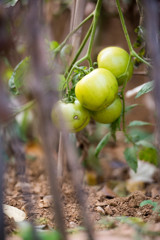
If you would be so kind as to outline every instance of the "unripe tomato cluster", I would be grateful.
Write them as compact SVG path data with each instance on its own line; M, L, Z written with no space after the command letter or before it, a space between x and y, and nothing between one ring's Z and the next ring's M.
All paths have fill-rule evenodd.
M97 60L98 64L98 68L86 75L76 84L75 91L76 99L74 103L65 103L61 101L57 103L52 112L52 117L57 126L60 119L58 112L63 115L61 117L65 119L67 129L72 132L77 132L83 129L89 122L91 116L95 121L106 124L114 122L121 115L122 109L122 104L120 99L118 96L118 86L123 85L123 83L131 78L133 71L133 65L132 61L129 61L129 55L126 51L121 48L117 47L108 47L99 52Z

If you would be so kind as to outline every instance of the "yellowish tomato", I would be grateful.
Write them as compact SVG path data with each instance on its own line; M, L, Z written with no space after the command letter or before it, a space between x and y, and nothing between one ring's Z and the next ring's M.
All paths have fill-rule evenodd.
M77 98L84 107L90 110L94 111L98 111L110 105L114 100L117 94L118 90L118 86L117 81L115 77L111 72L107 70L102 68L99 68L94 70L82 78L77 84L75 88L75 93Z
M62 124L64 120L65 122L64 124L65 126L69 132L76 132L80 131L89 123L90 119L90 115L87 109L86 109L82 106L78 100L74 100L76 101L73 103L67 103L60 101L56 104L52 111L52 118L54 123L59 127L60 127L60 122L62 117L63 119Z
M129 54L123 49L119 47L106 47L108 48L104 48L98 55L97 61L98 63L98 67L106 69L112 72L117 79L118 83L118 85L122 85L126 79L127 77L127 81L132 77L133 71L133 63L131 60L129 66L127 73L126 70L128 65L129 59ZM124 77L124 73L126 72L126 74Z
M111 105L104 109L100 111L91 112L91 115L94 120L98 122L106 124L114 122L121 114L122 110L122 105L121 101L119 97L117 97Z

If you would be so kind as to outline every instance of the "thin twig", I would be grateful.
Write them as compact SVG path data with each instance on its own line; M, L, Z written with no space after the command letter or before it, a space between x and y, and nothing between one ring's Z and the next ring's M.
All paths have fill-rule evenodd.
M86 2L85 0L76 0L75 8L73 9L74 13L73 24L71 21L71 27L73 27L72 31L77 25L78 25L82 22L84 15L84 10ZM74 58L75 54L77 51L79 47L81 38L82 28L81 28L72 36L71 43L73 47L71 58L71 62L73 58Z
M67 154L67 162L71 170L71 174L72 180L77 196L77 198L81 208L81 212L83 219L84 225L86 229L88 237L89 240L93 240L94 238L94 234L93 227L88 214L87 207L87 200L86 200L81 186L83 177L83 171L81 166L78 160L78 157L74 148L69 140L68 135L65 130L61 136L63 136L65 146L65 150ZM84 9L86 1L84 0L83 1L77 0L75 8L75 12L73 21L74 21L77 26L81 20L82 22L84 11ZM79 35L75 35L72 40L74 51L72 52L76 53L79 47L80 37L80 33ZM71 60L75 61L73 59L73 58L75 54L71 55ZM85 41L87 41L88 37L88 33L86 38L85 36ZM92 27L90 27L89 33L89 35L91 30L92 32ZM75 26L74 25L71 21L71 26ZM81 11L78 10L82 9L81 10ZM81 45L80 48L81 50Z
M52 81L49 83L53 85L51 89L48 89L46 85L45 77L49 70L47 65L47 61L44 46L44 39L42 29L42 25L40 26L37 16L37 12L39 0L33 0L35 1L30 0L30 13L28 17L27 28L27 33L28 43L29 43L33 69L33 79L29 84L31 85L32 93L34 97L37 101L37 107L39 118L39 125L40 133L45 155L45 159L47 164L44 163L49 176L49 181L51 188L51 194L53 195L54 203L55 220L56 220L57 227L61 234L63 240L67 239L66 234L63 211L61 200L60 192L58 187L57 174L57 166L56 161L53 156L53 146L56 146L57 135L52 123L51 118L51 109L53 105L58 98L57 92L55 91L56 87L56 79L54 74L52 73L50 80Z
M86 197L83 192L82 185L82 181L83 177L82 173L83 173L81 164L79 163L77 154L74 148L68 138L68 135L64 132L63 136L64 138L65 148L67 155L67 160L69 167L71 170L71 175L73 184L76 191L77 197L81 208L80 208L83 219L83 222L87 232L88 238L90 240L94 240L94 231L89 214L88 210L88 206Z
M0 138L0 235L1 239L0 237L1 240L5 240L4 224L4 220L3 207L3 181L4 165L4 161L3 157L4 155L3 151L2 142L1 135ZM1 127L0 130L1 132Z
M32 233L34 240L40 240L39 236L38 236L34 226L35 224L34 225L35 218L34 207L32 203L32 199L30 190L29 185L23 183L27 183L29 184L28 178L26 174L26 158L23 144L22 143L16 134L16 132L13 124L11 124L8 129L9 129L9 133L11 138L10 141L10 146L14 156L15 156L16 162L17 174L19 181L21 185L21 189L23 194L23 197L25 204L27 215L32 225Z
M159 22L160 18L159 17L159 2L155 0L150 1L148 0L143 0L144 10L144 14L146 26L146 36L148 49L153 63L152 73L152 77L154 80L154 95L156 110L156 122L157 130L156 128L157 140L157 146L160 154L160 105L160 76L159 72L160 68L160 52L159 33L159 27L160 29Z
M75 0L72 4L71 12L70 31L71 33L76 27L77 26L81 26L81 25L84 21L83 22L84 10L86 2L85 0ZM66 168L64 149L62 137L62 133L60 133L59 141L58 160L58 175L59 179L62 179L63 177L64 172L66 171L65 166ZM72 49L72 54L70 58L70 62L73 62L73 58L75 61L75 58L77 59L82 49L81 46L79 47L81 36L82 28L80 28L79 31L76 32L75 35L72 36L70 40L73 48ZM69 93L69 82L67 79L67 89ZM87 20L92 14L86 18ZM81 50L79 52L78 48L79 49ZM78 51L78 54L75 53ZM69 33L68 37L70 35ZM74 56L76 55L76 57Z
M62 132L60 132L59 139L59 145L58 154L57 169L57 176L60 183L61 185L63 182L63 177L66 170L66 159L64 147Z

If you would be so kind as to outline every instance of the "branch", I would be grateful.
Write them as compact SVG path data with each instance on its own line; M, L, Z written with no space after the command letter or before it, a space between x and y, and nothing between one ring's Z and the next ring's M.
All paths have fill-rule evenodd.
M4 220L3 205L3 181L4 165L4 158L3 160L4 155L2 145L2 139L0 135L0 232L1 240L5 240L4 225ZM1 132L1 127L0 130Z
M159 9L159 5L158 1L154 0L151 1L147 0L143 0L144 8L144 12L146 27L146 36L148 49L153 63L152 73L152 77L154 80L154 96L156 109L157 125L157 132L156 130L157 136L157 142L158 148L159 150L160 136L160 94L159 96L160 90L160 76L159 72L160 68L160 52L159 33Z
M74 11L74 13L73 24L71 21L71 26L73 26L73 28L82 22L84 15L84 11L86 3L86 1L84 0L76 0L76 2L75 7L73 11ZM82 28L81 28L72 36L71 43L71 44L73 47L71 58L71 62L72 61L79 47L81 38ZM87 16L87 20L91 18L93 15L94 14L90 14L88 18ZM86 20L85 21L86 23Z
M44 38L42 30L42 26L40 26L40 22L38 20L37 12L39 0L33 0L35 1L30 0L29 5L30 6L28 18L26 29L27 29L27 37L29 49L31 56L32 63L33 73L32 79L28 79L28 84L30 84L30 88L34 97L37 101L37 106L40 134L45 156L46 163L44 164L48 173L50 186L51 186L51 193L53 197L54 201L54 213L57 227L61 234L63 240L67 239L66 234L64 219L63 208L61 202L61 197L60 192L58 187L57 174L57 166L56 161L53 156L53 146L56 146L57 142L56 143L57 137L56 130L53 126L51 119L51 111L53 104L57 101L58 97L58 93L53 89L57 89L55 73L52 72L50 76L50 84L53 86L48 91L48 87L46 85L46 75L49 71L47 63L49 59L46 59L46 49L44 49Z
M131 42L127 29L123 15L120 5L119 0L116 0L117 8L119 13L120 19L124 33L129 49L131 55L137 58L138 60L151 67L151 64L139 56L134 50L132 46Z

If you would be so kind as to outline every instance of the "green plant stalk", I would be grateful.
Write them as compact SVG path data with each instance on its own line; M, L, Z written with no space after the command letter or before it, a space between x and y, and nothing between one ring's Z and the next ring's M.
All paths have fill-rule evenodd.
M97 24L98 18L99 16L102 3L102 0L98 0L97 3L94 13L94 15L92 23L89 30L87 34L78 51L78 54L76 54L75 58L72 63L70 68L69 66L69 70L70 69L66 80L67 84L68 93L69 93L70 89L69 88L69 80L74 69L76 67L82 62L86 60L88 60L90 67L92 67L91 52L93 45L94 38ZM89 44L88 48L87 53L86 55L76 62L75 63L75 59L77 59L86 43L90 35L91 35ZM70 95L68 94L68 98L70 98Z
M29 102L25 104L21 107L15 110L15 114L14 112L13 116L14 117L22 112L23 112L29 109L35 104L35 100L33 100L29 101Z
M125 132L126 131L125 122L125 100L124 93L127 83L127 79L128 81L127 76L127 75L129 67L131 60L131 56L130 54L128 62L124 75L126 75L125 81L122 88L121 93L123 105L122 117L123 127L123 131Z
M116 2L120 18L120 19L122 26L125 36L127 42L128 44L129 50L131 53L133 49L132 46L129 35L127 29L123 15L120 5L119 0L116 0Z
M151 67L150 63L149 63L138 55L133 49L129 35L127 29L123 15L120 5L119 0L116 0L116 2L120 18L120 19L122 26L125 37L129 48L130 54L129 63L128 61L128 66L127 66L125 74L126 74L130 63L131 59L132 56L137 58L142 62L147 65ZM123 125L123 131L125 136L128 140L130 142L135 146L137 144L134 142L133 141L128 134L126 130L125 121L125 100L124 93L127 82L127 77L122 88L121 93L123 105L122 119Z
M123 110L122 111L122 115L123 131L125 136L128 140L130 142L135 146L136 145L128 134L126 130L125 117L125 98L124 93L127 83L127 76L126 78L121 91L122 101ZM124 75L128 75L127 74L131 60L131 56L130 54L127 67L125 72Z
M74 30L69 33L63 42L59 45L55 51L55 52L59 52L65 45L71 36L78 30L80 30L78 29L82 27L81 26L94 16L94 12L92 12L89 16L82 21Z
M87 52L87 58L89 62L90 66L91 68L92 66L91 53L93 45L94 39L95 34L98 20L100 13L101 6L102 4L102 0L98 0L95 10L93 21L93 26L91 34L91 38L89 44Z
M69 81L73 71L75 71L73 70L79 66L77 65L86 60L87 60L87 56L84 56L84 57L77 61L72 67L67 77L66 81L68 93L68 99L70 99L70 94Z
M149 63L138 55L133 49L129 35L127 29L123 15L120 5L119 0L116 0L116 2L120 18L120 19L124 33L129 49L131 56L138 58L140 61L147 65L151 67L151 64Z
M65 77L67 73L70 72L71 69L73 65L74 65L83 49L85 45L88 40L92 30L93 23L92 23L89 29L82 42L77 52L77 53L74 58L71 64L67 70L66 71L64 75Z

